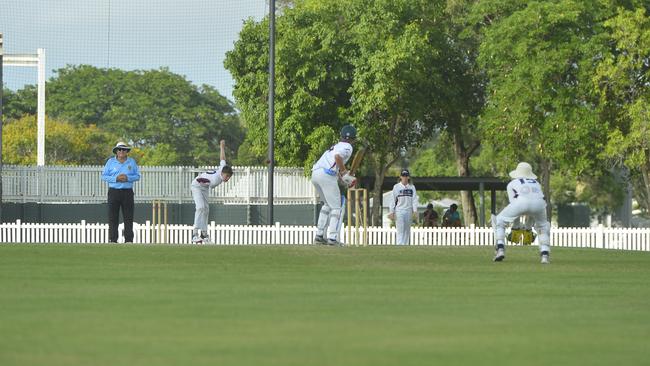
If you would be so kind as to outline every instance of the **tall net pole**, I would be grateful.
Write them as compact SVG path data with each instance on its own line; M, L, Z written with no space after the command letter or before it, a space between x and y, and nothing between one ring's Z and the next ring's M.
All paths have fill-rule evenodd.
M274 99L275 59L275 0L269 0L269 74L268 125L268 159L269 163L268 176L268 225L273 225L274 223L273 211L274 177L274 129Z

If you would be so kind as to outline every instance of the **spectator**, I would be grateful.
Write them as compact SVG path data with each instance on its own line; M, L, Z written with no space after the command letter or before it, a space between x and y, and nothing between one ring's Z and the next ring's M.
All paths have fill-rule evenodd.
M434 210L433 204L429 203L427 206L426 210L424 211L423 220L423 227L437 227L439 226L438 222L439 216L436 210Z
M458 206L456 204L452 204L448 210L444 213L443 218L442 226L445 227L460 227L461 225L460 213L457 210Z
M108 183L109 188L108 193L109 242L116 243L118 238L119 212L121 208L124 225L124 238L125 242L133 242L134 235L133 231L134 201L133 182L140 180L140 173L136 160L127 156L131 148L125 142L118 142L112 151L115 156L107 159L102 175L102 180Z

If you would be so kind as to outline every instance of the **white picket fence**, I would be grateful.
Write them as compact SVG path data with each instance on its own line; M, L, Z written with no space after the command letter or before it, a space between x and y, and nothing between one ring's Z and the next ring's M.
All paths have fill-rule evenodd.
M0 243L108 243L108 224L82 222L65 224L39 223L23 223L19 220L14 223L0 223ZM596 248L641 251L650 251L650 228L608 228L600 226L592 228L553 228L551 234L551 243L553 247ZM209 233L213 243L219 245L312 244L316 227L277 224L272 226L256 225L216 225L213 221L209 227ZM422 246L490 246L494 244L493 228L471 226L458 228L413 228L411 232L411 245ZM134 243L147 243L190 244L192 235L192 227L188 225L153 225L148 221L143 224L134 223ZM376 227L369 227L367 231L367 245L395 245L396 230L392 228ZM344 226L341 230L340 240L345 243L351 242L354 237L362 233L352 228L352 238ZM119 229L121 242L122 224Z
M107 184L100 179L104 166L32 166L4 165L1 176L3 189L2 196L3 202L26 202L55 203L64 202L101 203L106 202ZM216 168L214 167L151 166L140 166L141 179L134 184L135 202L149 202L156 200L181 203L193 201L190 189L190 183L197 173ZM211 202L219 202L230 204L266 205L268 198L268 167L239 167L235 166L233 176L228 183L220 185L209 192ZM273 174L274 188L273 196L275 204L314 204L318 203L315 189L309 178L305 176L303 168L276 167Z

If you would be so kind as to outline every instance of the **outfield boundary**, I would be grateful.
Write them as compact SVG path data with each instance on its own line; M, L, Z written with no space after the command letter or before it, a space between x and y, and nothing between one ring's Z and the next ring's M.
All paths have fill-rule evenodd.
M88 223L84 221L77 223L24 223L19 220L15 222L0 224L0 243L108 243L108 223ZM650 228L608 228L601 225L596 227L584 228L551 228L551 246L556 247L592 248L642 251L650 251ZM312 244L316 228L308 225L283 225L279 223L272 225L217 225L214 221L209 224L208 230L213 243L219 245L254 245L277 244L305 245ZM411 244L415 246L492 246L494 241L493 229L489 227L468 226L449 228L424 228L414 227L411 231ZM134 243L152 244L162 231L167 244L191 244L192 225L153 225L147 220L144 224L134 223ZM368 227L368 245L395 245L396 228L376 227ZM343 243L347 241L347 227L342 225L340 238ZM120 225L118 242L123 242L122 225Z

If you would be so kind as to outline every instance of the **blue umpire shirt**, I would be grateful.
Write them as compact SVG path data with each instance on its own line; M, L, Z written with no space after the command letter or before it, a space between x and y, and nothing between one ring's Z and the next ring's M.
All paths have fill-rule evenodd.
M134 182L140 180L140 174L138 166L134 159L127 157L126 161L122 163L115 157L110 157L106 163L102 175L102 179L109 184L109 188L118 189L132 189ZM118 175L125 174L127 177L127 182L119 182L116 180Z

